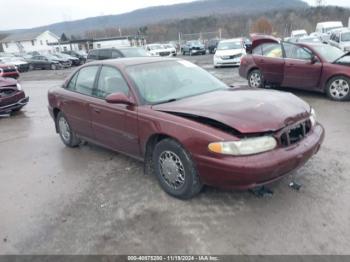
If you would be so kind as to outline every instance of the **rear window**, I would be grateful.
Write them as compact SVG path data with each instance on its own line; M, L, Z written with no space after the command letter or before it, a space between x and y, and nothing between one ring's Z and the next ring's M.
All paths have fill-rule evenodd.
M88 57L88 59L92 59L97 60L98 59L97 52L98 51L93 50L95 51L90 51Z

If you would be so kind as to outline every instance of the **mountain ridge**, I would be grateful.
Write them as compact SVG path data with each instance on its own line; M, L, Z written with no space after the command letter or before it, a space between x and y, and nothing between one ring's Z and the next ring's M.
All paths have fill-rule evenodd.
M116 27L125 28L143 26L156 23L163 21L169 21L179 19L212 15L229 14L247 14L260 13L268 10L294 8L307 8L309 5L301 0L272 0L245 0L244 2L240 0L198 0L193 2L170 5L156 6L139 9L126 13L114 15L109 15L92 17L71 21L66 21L28 29L19 29L4 31L0 33L12 33L33 32L49 30L58 35L64 33L68 35L83 34L87 31L112 27Z

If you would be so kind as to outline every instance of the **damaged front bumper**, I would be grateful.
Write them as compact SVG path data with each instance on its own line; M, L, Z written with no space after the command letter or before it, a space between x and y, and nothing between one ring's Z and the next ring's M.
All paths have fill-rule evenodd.
M29 101L29 97L25 97L17 101L16 103L12 103L8 105L0 106L0 114L8 114L12 112L13 110L17 110L25 106Z
M201 179L204 184L227 189L239 189L244 190L268 184L280 179L290 172L304 165L313 155L317 153L320 148L325 136L324 128L319 123L314 127L312 132L297 144L286 148L280 148L264 153L255 155L238 157L224 156L220 158L205 156L194 156Z

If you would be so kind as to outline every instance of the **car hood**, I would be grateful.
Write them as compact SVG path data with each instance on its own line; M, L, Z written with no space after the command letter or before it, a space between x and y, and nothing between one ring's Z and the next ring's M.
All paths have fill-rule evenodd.
M4 88L11 86L16 86L17 82L17 80L10 78L6 78L0 77L0 91L3 87Z
M243 134L259 133L275 131L279 130L300 120L308 117L311 109L307 103L295 96L289 93L268 90L252 89L244 86L243 88L223 90L208 93L193 97L188 98L165 104L156 105L152 107L155 110L170 113L175 113L205 118L218 121L238 131Z
M215 55L220 56L229 56L241 54L245 53L245 51L242 47L242 49L238 49L222 50L217 50L215 53Z

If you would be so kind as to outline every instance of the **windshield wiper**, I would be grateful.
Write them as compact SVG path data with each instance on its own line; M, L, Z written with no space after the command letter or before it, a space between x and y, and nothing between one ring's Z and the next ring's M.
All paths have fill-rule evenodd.
M179 99L173 98L170 99L156 103L153 105L158 105L168 103L174 102L178 100Z

